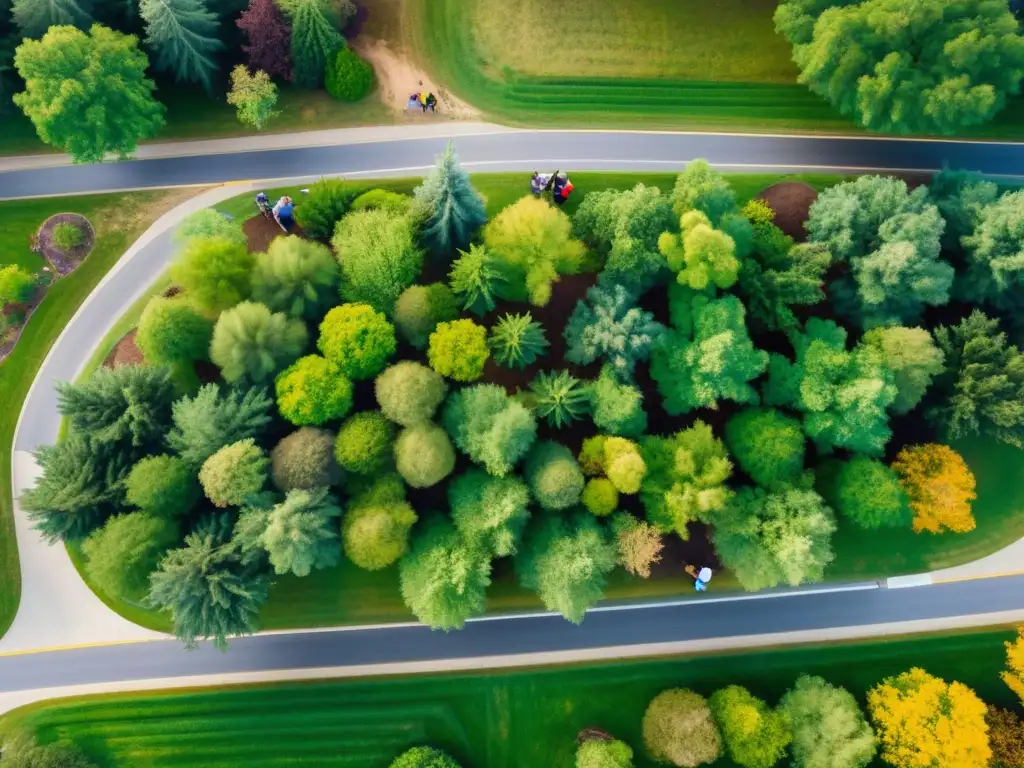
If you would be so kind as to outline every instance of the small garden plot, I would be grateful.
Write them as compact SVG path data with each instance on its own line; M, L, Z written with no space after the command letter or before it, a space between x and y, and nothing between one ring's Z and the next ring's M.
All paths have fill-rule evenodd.
M975 478L953 442L966 437L1018 451L1024 431L1022 354L1005 335L1014 301L1003 233L1024 199L967 175L947 172L912 192L902 180L872 175L824 191L810 206L806 242L797 243L775 225L776 212L762 200L739 206L729 182L702 162L692 163L667 192L649 186L589 192L572 215L531 196L510 203L492 217L450 150L412 196L330 180L317 182L295 210L307 239L280 236L252 253L253 225L203 210L184 223L172 276L181 293L152 299L140 320L136 342L147 363L100 371L89 381L60 388L60 408L71 426L66 440L41 452L42 478L22 502L46 537L83 542L87 577L104 593L165 611L186 643L253 631L273 582L287 582L289 599L303 601L302 584L316 572L380 574L417 618L434 628L457 629L514 582L577 623L613 582L688 566L722 568L746 590L819 581L828 576L913 562L937 540L972 540Z

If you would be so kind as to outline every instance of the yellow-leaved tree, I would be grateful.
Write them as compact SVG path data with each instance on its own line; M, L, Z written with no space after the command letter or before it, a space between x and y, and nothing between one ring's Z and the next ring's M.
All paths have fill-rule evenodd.
M887 678L868 692L868 706L876 731L883 759L897 768L933 768L940 766L963 768L987 768L991 757L987 724L985 718L986 706L970 688L958 682L949 683L928 673L919 667Z
M971 513L971 502L976 498L974 477L963 458L949 447L939 444L926 444L903 448L891 466L898 474L909 499L910 506L914 514L913 531L939 533L946 529L955 532L967 532L975 529L975 521Z
M1018 626L1018 636L1015 641L1005 643L1006 649L1006 658L1007 670L1001 673L1001 678L1006 684L1020 699L1024 704L1024 626Z

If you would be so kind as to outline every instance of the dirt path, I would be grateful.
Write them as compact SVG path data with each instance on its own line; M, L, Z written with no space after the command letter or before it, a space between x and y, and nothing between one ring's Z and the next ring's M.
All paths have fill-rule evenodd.
M361 36L350 42L353 49L373 65L379 85L379 94L382 101L389 109L411 121L434 121L439 119L471 120L480 118L479 112L457 98L401 54L391 49L386 41L372 39ZM424 90L435 94L439 101L436 115L407 109L408 96L412 93Z

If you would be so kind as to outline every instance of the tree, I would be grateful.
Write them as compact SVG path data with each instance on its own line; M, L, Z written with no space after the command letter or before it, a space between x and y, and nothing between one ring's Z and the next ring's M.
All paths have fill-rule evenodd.
M215 516L185 538L185 547L170 551L161 562L159 569L150 576L149 606L171 612L175 635L189 648L195 648L198 639L209 638L219 649L226 649L228 636L254 633L256 629L256 617L267 596L268 584L265 577L243 564L228 538L230 527L226 517Z
M736 207L735 194L722 174L712 170L706 160L699 159L688 163L684 171L677 177L671 197L674 211L679 217L692 209L703 213L713 224L717 224L723 216L734 211Z
M147 304L139 321L136 342L147 362L156 365L177 365L207 359L213 331L213 323L187 302L173 298L153 297Z
M794 687L782 697L779 708L789 718L793 736L791 750L797 768L866 768L874 758L876 749L874 732L866 720L855 697L843 688L832 686L822 678L803 675L796 680Z
M442 751L431 747L414 747L401 755L392 762L389 768L460 768L456 761Z
M926 531L939 534L944 528L954 532L967 532L975 529L975 522L971 514L970 503L976 498L974 477L963 458L949 447L937 443L905 447L897 456L891 467L898 475L909 500L910 508L914 512L913 527L915 532Z
M184 460L177 456L159 455L144 458L134 465L125 480L125 495L128 503L156 517L182 517L190 511L198 500L200 491L195 474L192 469Z
M212 77L218 67L214 57L224 46L220 39L219 21L216 14L208 10L204 0L140 0L139 13L146 25L146 44L154 56L153 67L159 71L173 72L177 82L192 82L200 84L208 93L212 91Z
M618 513L612 516L612 526L618 550L618 561L629 573L642 578L649 578L651 574L651 566L660 561L664 543L661 535L656 527L645 521L641 521L627 513Z
M645 750L654 761L665 764L689 768L713 762L720 756L722 749L721 738L707 701L701 696L687 689L675 688L663 691L652 699L643 715L642 730Z
M16 304L25 302L29 299L36 284L35 279L32 274L20 266L11 264L0 267L0 309L9 304Z
M971 435L984 434L1019 448L1024 447L1024 353L1015 345L1008 343L1006 334L999 330L999 322L975 310L956 326L939 326L935 331L935 340L945 359L945 373L936 378L937 403L927 411L927 415L947 441Z
M753 224L754 240L751 254L740 261L737 283L732 287L743 299L751 322L755 328L767 331L779 330L790 333L799 329L799 322L792 307L813 305L825 300L824 277L832 262L832 255L823 243L802 243L798 245L773 224Z
M637 363L646 361L666 332L666 327L655 321L653 314L635 306L635 298L622 285L616 284L609 287L596 286L587 290L587 301L578 301L563 334L568 346L565 357L570 362L586 365L600 358L606 360L620 381L631 381Z
M436 167L414 191L414 206L425 220L420 235L425 245L434 255L446 257L455 250L467 248L476 233L487 221L484 201L472 184L469 175L460 165L452 142L448 142L445 152L437 158Z
M992 765L1001 768L1019 768L1024 765L1024 725L1017 714L1008 710L1000 709L991 705L987 707L986 722L989 728L989 741L992 752Z
M411 528L418 518L412 507L403 501L392 500L387 503L382 502L350 507L342 522L342 537L345 554L356 566L370 571L382 569L397 561L408 551Z
M973 227L961 240L967 255L968 267L959 287L963 297L971 302L987 304L998 310L1015 313L1024 308L1024 302L1017 296L1024 281L1024 270L1019 263L1024 246L1024 234L1019 220L1024 210L1024 193L1018 191L1004 194L997 199L977 208L973 218Z
M251 279L255 258L242 243L219 237L189 239L181 252L172 264L170 272L172 280L185 291L190 301L212 315L229 309L249 297L251 290Z
M230 383L246 381L256 384L266 383L279 371L294 362L302 352L308 341L306 327L301 321L289 317L282 312L273 313L265 305L246 300L231 309L222 312L215 326L210 347L210 358L221 370L222 376Z
M732 473L732 465L721 440L715 437L710 426L698 419L690 428L677 432L669 437L649 436L641 440L641 454L647 467L640 491L640 497L649 520L663 533L676 532L684 541L689 538L688 523L695 520L712 519L709 515L722 509L732 496L725 484Z
M318 88L323 85L327 64L345 44L331 19L329 19L321 0L294 0L287 5L292 29L290 51L293 69L293 80L296 85L303 88Z
M611 368L606 365L602 367L599 377L589 388L593 422L598 429L609 434L631 437L638 437L647 430L647 416L643 406L643 395L637 386L618 383Z
M118 515L107 520L103 527L95 530L82 544L82 550L86 557L85 569L89 579L111 598L135 597L146 592L150 573L154 572L165 552L179 540L177 524L171 520L144 512L135 512L130 514Z
M403 291L396 301L394 312L394 324L400 336L413 347L419 350L425 349L429 341L429 337L439 323L453 321L459 317L458 301L450 288L443 283L434 283L426 286L413 285Z
M478 469L470 469L465 473L454 478L448 488L448 497L453 521L460 535L468 541L479 541L494 557L505 557L515 554L525 526L530 516L528 506L530 499L526 483L516 476L496 477Z
M384 313L393 313L396 300L417 278L422 268L423 254L415 245L411 221L407 218L393 216L385 211L367 210L349 213L338 223L332 242L341 270L341 296L349 302L363 302Z
M818 466L816 476L816 487L828 504L837 512L861 528L874 529L889 527L905 527L910 524L912 516L907 495L896 472L880 461L863 456L854 456L846 462L833 460Z
M828 453L835 448L844 448L869 455L881 455L891 435L887 410L898 396L893 374L884 364L881 354L874 346L859 344L852 350L846 350L846 331L831 321L812 318L807 322L805 332L790 336L796 352L795 364L775 353L771 356L768 381L763 393L766 405L794 407L804 413L804 431L816 444L819 452Z
M388 418L402 426L408 427L429 423L447 394L447 386L443 378L436 372L418 362L406 360L397 363L384 370L375 380L375 394L382 413Z
M928 331L921 328L894 327L874 328L864 334L863 343L878 350L886 367L893 372L897 395L890 407L891 411L898 414L908 413L920 402L935 376L943 372L944 354L936 345Z
M343 101L354 102L365 98L373 89L375 82L374 69L346 45L338 49L336 53L327 60L325 75L325 90L335 98Z
M531 313L506 314L490 328L489 345L494 358L498 364L515 369L522 369L530 365L545 354L549 345L543 327L540 323L533 320Z
M587 388L577 379L563 369L556 372L541 371L530 383L530 399L532 408L538 417L544 419L549 426L563 428L582 418L588 410L589 402L589 394Z
M302 427L283 438L271 451L270 475L274 485L284 493L294 490L311 490L340 484L342 473L333 455L336 435L333 431L312 427Z
M1017 630L1018 636L1014 641L1005 643L1006 653L1006 662L1007 670L1000 674L1001 680L1024 702L1024 627L1018 626Z
M4 760L8 761L12 768L95 768L95 764L79 751L73 744L65 742L56 742L42 746L37 743L35 737L30 733L22 731L8 732L4 736Z
M729 449L741 469L759 486L773 491L796 485L802 476L806 449L805 440L799 421L775 409L763 408L748 408L732 416L726 423L724 435Z
M310 489L295 489L288 491L284 501L276 505L270 513L266 529L262 536L262 542L276 574L290 573L298 577L307 576L314 569L333 567L340 561L340 546L338 528L338 519L341 515L341 509L337 501L325 487Z
M334 233L339 222L349 210L352 203L359 192L359 188L342 179L332 178L322 178L309 187L309 191L295 211L297 221L307 236L319 239L330 238Z
M381 312L376 311L367 304L353 303L335 307L327 313L319 328L320 333L317 345L327 360L337 366L343 375L354 381L360 381L374 377L383 369L387 361L396 352L397 344L394 329Z
M768 354L754 346L747 332L744 306L735 296L726 295L718 299L709 299L704 295L678 296L672 303L679 305L672 322L678 323L677 316L689 317L686 327L678 327L667 335L663 343L652 352L651 374L662 396L665 409L670 415L680 415L699 407L717 408L717 400L726 399L740 403L757 404L759 397L749 382L762 374L768 365Z
M365 411L354 414L341 424L335 444L335 458L343 469L362 475L375 475L387 467L390 462L395 438L395 426L380 413L375 411Z
M918 667L885 679L867 693L868 706L877 734L882 758L897 768L923 768L936 765L954 765L966 768L986 768L992 753L988 743L988 727L985 721L985 705L969 687L957 682L947 683Z
M619 503L619 492L614 483L606 477L595 477L587 481L581 496L581 502L588 511L597 517L606 517L615 512Z
M429 338L428 358L432 368L439 373L460 382L474 381L483 375L485 364L491 353L487 344L487 329L468 319L461 319L439 323Z
M638 295L660 283L668 274L667 263L658 248L659 237L677 223L669 199L661 194L658 188L638 184L631 190L607 190L587 193L573 217L573 233L600 256L604 262L601 279L624 285L631 294Z
M736 256L736 243L727 233L712 228L710 220L704 213L693 209L683 214L680 224L681 232L678 236L668 232L661 234L658 246L672 272L676 273L678 284L700 291L716 288L727 289L736 282L741 264Z
M709 702L712 713L718 725L730 758L735 763L746 768L772 768L783 756L792 738L791 727L785 711L773 710L742 686L731 685L715 692L710 698Z
M416 488L424 488L433 486L440 482L453 471L455 464L455 454L450 439L442 428L428 422L423 422L402 430L395 445L395 459L398 472L409 486Z
M618 740L588 739L578 745L575 760L575 768L633 768L633 751L626 743Z
M133 154L138 141L152 137L164 124L164 108L152 97L155 84L144 76L149 61L137 47L137 39L95 24L87 34L68 26L51 27L40 40L26 40L18 46L14 59L15 67L25 83L25 91L14 95L14 101L31 121L42 141L71 155L75 162L101 162L109 152L124 160Z
M457 447L493 475L501 477L509 474L532 446L536 435L537 426L533 413L521 403L509 397L503 388L496 385L477 384L455 392L449 397L442 414L442 422Z
M800 82L866 127L876 131L898 133L951 134L987 122L1003 108L1008 95L1017 95L1024 72L1024 42L1019 35L1017 21L1006 5L975 0L957 4L933 1L916 3L910 9L897 0L867 0L849 5L791 0L780 5L775 16L777 30L793 44L793 59L801 71Z
M464 538L449 521L439 516L429 521L425 529L416 538L409 553L402 558L399 565L401 591L404 602L419 620L433 629L461 629L470 616L482 614L485 608L486 588L491 584L491 567L490 554L480 540Z
M208 499L217 507L240 506L244 504L263 489L268 477L268 460L263 450L257 446L251 437L221 448L204 462L199 472L199 480Z
M47 0L43 2L31 2L27 0L13 0L8 6L11 16L11 20L21 33L19 39L38 38L43 37L51 27L70 26L86 31L92 26L94 18L93 3L89 0Z
M352 407L353 390L351 382L342 374L340 368L317 355L310 355L301 358L278 375L275 380L275 388L279 412L283 418L298 426L317 425L344 417Z
M615 566L617 561L616 548L592 515L578 514L570 518L552 515L544 517L527 535L523 546L516 557L516 572L522 587L535 590L547 609L560 613L571 622L580 624L586 611L601 599L608 574Z
M494 309L498 300L510 298L511 290L501 264L484 246L472 245L469 251L460 251L460 255L453 263L448 277L452 291L463 303L463 309L481 316Z
M220 448L247 438L261 436L271 420L270 411L274 401L260 388L245 390L228 389L223 394L218 384L206 384L193 396L187 396L175 402L172 409L173 427L167 435L167 444L192 467L196 469Z
M246 65L236 65L231 72L231 88L227 95L227 103L236 107L236 116L242 124L251 125L261 131L270 119L278 114L274 109L278 100L277 87L266 72L260 70L251 75Z
M771 494L760 489L742 488L715 518L713 542L723 565L733 572L745 590L754 591L784 583L790 586L823 580L825 569L833 559L831 536L836 527L832 511L818 494L810 490L793 489Z
M584 244L571 238L571 222L565 214L541 200L527 196L502 211L484 229L484 243L490 254L498 261L508 278L506 285L507 297L516 300L527 300L535 306L545 306L551 298L553 284L558 281L560 275L575 274L580 270L584 252Z
M534 498L541 507L548 510L562 510L573 506L580 501L585 481L579 465L568 448L552 441L546 441L535 444L527 457L524 468L526 478Z
M585 440L580 455L580 462L585 475L605 475L619 492L626 494L635 494L639 491L647 469L645 462L636 443L621 437L609 437L599 435Z
M239 18L236 23L237 27L244 32L250 44L242 46L242 51L246 54L249 70L254 72L262 70L272 77L290 81L292 77L289 48L291 37L291 30L274 0L251 0L248 8Z
M934 176L929 187L930 195L947 225L943 234L943 249L950 251L961 251L961 238L973 232L978 222L982 210L996 201L999 196L999 189L996 183L984 180L980 175L970 171L944 169Z

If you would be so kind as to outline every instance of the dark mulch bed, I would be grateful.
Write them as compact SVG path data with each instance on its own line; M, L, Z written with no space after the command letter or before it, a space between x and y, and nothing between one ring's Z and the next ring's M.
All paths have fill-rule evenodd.
M133 329L118 341L102 363L104 368L114 368L124 365L147 365L144 357L136 343L137 329Z
M261 215L257 215L246 220L241 227L248 239L248 250L254 253L265 252L274 238L286 235L275 220ZM290 234L306 237L301 228L296 223Z
M75 269L88 255L94 247L96 237L94 229L88 219L78 214L72 213L60 213L49 217L41 226L37 234L40 252L54 270L58 276L65 276ZM79 228L83 236L83 240L80 245L68 251L64 251L55 245L52 238L54 229L61 224L72 224Z
M809 209L818 196L817 191L809 185L802 182L788 181L771 185L760 193L757 198L765 201L776 212L774 223L785 233L799 242L806 240L807 233L803 225L809 217Z

